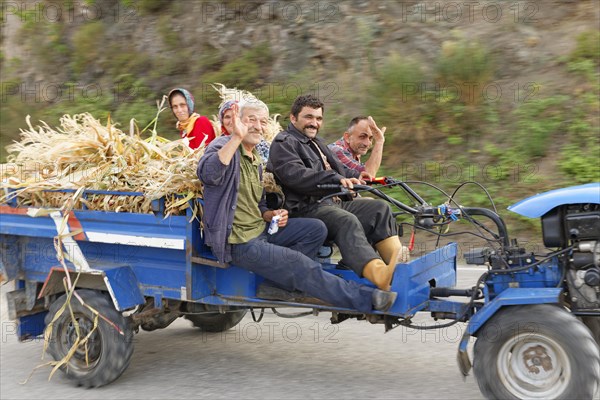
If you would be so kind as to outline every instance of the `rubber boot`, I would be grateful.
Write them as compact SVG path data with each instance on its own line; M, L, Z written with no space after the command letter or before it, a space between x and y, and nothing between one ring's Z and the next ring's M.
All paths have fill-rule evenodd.
M376 285L380 289L384 291L390 291L391 287L391 282L396 265L394 264L390 266L383 262L381 259L377 258L370 261L364 266L363 271L363 276Z
M394 267L399 260L399 255L402 255L402 247L398 236L394 235L387 238L375 244L376 248L384 262L390 266L394 264Z

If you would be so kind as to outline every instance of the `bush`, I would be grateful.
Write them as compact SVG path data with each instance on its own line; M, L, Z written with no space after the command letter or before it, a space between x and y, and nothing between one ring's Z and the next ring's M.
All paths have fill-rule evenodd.
M461 88L470 87L476 83L482 88L494 74L494 64L489 51L481 44L463 39L457 42L444 42L441 53L436 66L437 78L440 83L445 86L452 84ZM481 100L481 96L468 96L463 99L465 103L473 103L478 104Z
M562 149L559 164L560 169L577 183L581 184L586 183L596 182L600 181L600 162L599 158L600 152L600 145L596 139L595 142L588 143L586 147L581 147L577 144L569 144Z
M268 72L266 69L272 61L272 57L268 43L264 43L244 52L238 57L227 63L217 71L208 73L203 77L203 81L209 83L218 82L223 84L228 87L236 87L251 91L260 86L260 78L265 78Z
M593 61L597 66L600 65L600 30L591 30L579 34L576 39L577 43L575 50L571 54L571 61L589 60Z
M105 46L105 27L101 21L95 21L84 25L74 33L72 41L74 49L72 60L73 68L76 73L81 73L85 71L87 65L96 64L101 57L101 53Z
M570 120L567 129L568 134L565 138L567 143L561 150L558 163L560 170L577 183L584 183L600 181L600 138L597 133L599 121L597 116L599 103L597 96L591 93L584 93L577 98L571 99L570 103L572 107L570 114Z
M382 126L388 125L388 131L392 131L391 126L409 125L418 131L418 127L423 125L426 106L423 101L422 85L426 80L420 64L413 60L402 57L398 54L391 54L384 62L380 68L376 70L372 85L367 90L368 95L367 112ZM417 141L424 140L424 134L415 134Z
M520 106L515 112L517 119L517 130L514 135L516 145L511 151L517 159L521 155L527 157L541 157L546 155L546 151L552 135L559 132L559 128L564 127L563 122L565 118L565 106L568 102L568 97L558 95L546 98L538 99L523 103Z

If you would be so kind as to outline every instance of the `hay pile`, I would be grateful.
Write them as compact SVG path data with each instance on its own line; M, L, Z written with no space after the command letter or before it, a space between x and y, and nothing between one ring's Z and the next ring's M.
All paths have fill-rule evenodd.
M43 122L34 128L27 116L28 130L21 130L21 141L8 146L8 163L0 166L2 195L0 202L5 202L16 196L18 204L22 206L62 207L71 194L46 192L47 190L70 189L105 190L127 192L141 192L145 196L111 195L94 195L76 200L92 210L151 213L151 200L166 197L166 215L181 215L189 207L188 200L202 195L202 186L196 175L197 163L203 152L203 148L193 150L188 147L186 139L169 141L154 134L149 138L143 139L138 129L132 124L129 134L124 134L109 118L105 125L88 113L70 116L65 114L60 120L60 127L53 128Z
M26 119L28 129L21 131L21 141L7 146L8 162L0 165L0 203L5 203L16 198L18 206L65 208L85 208L92 210L143 213L152 213L151 201L165 197L165 216L185 214L191 200L202 197L202 185L196 175L197 164L204 151L203 147L193 150L188 147L188 139L170 141L157 135L156 124L159 115L164 109L164 97L155 118L149 126L140 131L132 119L127 135L109 117L105 125L89 114L65 115L60 119L60 126L54 128L43 122L34 128L28 115ZM249 92L215 83L214 88L219 94L223 102L233 99L251 101L256 98ZM269 144L282 129L278 121L279 115L272 115L264 138ZM73 193L51 191L69 189L76 191L82 188L88 190L99 190L125 193L120 195L94 194L83 195L73 199ZM265 173L263 183L268 191L281 192L271 174ZM199 203L192 201L194 218L201 212ZM221 132L220 123L213 117L213 125L216 132ZM146 138L141 136L153 125L151 136ZM127 195L128 192L141 193L145 196Z

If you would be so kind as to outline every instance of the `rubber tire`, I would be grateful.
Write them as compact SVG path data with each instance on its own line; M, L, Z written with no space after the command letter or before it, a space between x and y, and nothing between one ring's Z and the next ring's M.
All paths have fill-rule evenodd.
M489 399L518 399L515 394L511 393L503 382L498 366L501 349L505 343L514 342L514 332L525 333L525 340L528 335L536 334L551 339L562 348L567 357L567 362L571 369L571 380L562 392L552 397L556 399L591 399L597 389L600 378L600 352L591 334L580 321L568 312L554 305L544 304L505 307L498 311L482 328L478 333L474 349L474 373L481 391L484 396ZM548 395L540 398L548 399ZM521 339L518 343L525 342Z
M124 334L119 334L116 329L100 317L97 328L89 339L88 353L90 364L86 366L84 354L76 352L71 358L68 363L60 368L76 385L91 388L105 385L117 379L129 365L133 352L133 332L127 320L116 310L110 297L102 292L91 290L76 290L84 302L119 327ZM53 325L47 351L56 361L61 360L67 353L70 347L69 342L69 331L73 332L70 313L67 307ZM85 337L93 325L94 315L88 308L83 306L73 295L71 305L74 314L80 323L80 335ZM67 298L66 293L53 302L45 319L46 327L51 322L57 312L63 305ZM97 357L94 353L98 353Z
M583 316L585 317L581 317L581 321L586 325L591 332L598 345L600 345L600 316Z
M226 331L237 325L245 316L248 310L246 309L240 309L242 310L230 311L223 314L217 312L193 315L186 315L185 318L191 321L194 326L201 329L202 331L214 333Z

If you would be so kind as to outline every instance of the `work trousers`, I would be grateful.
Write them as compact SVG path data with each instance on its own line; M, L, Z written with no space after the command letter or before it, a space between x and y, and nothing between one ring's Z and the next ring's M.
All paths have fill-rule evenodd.
M358 276L362 276L363 267L370 261L380 257L373 247L377 243L389 237L397 235L397 229L396 222L389 205L383 201L364 198L360 198L352 201L345 201L338 204L323 205L301 214L302 217L319 219L325 223L328 231L328 239L333 240L340 250L343 264L353 270Z
M327 234L324 224L320 220L301 218L288 219L288 224L273 235L269 235L266 231L257 237L244 244L232 244L232 260L234 264L251 271L273 282L287 290L297 290L303 292L312 297L318 298L334 306L357 309L362 312L369 312L372 308L372 296L374 288L351 281L347 281L337 276L323 270L321 264L314 260Z

